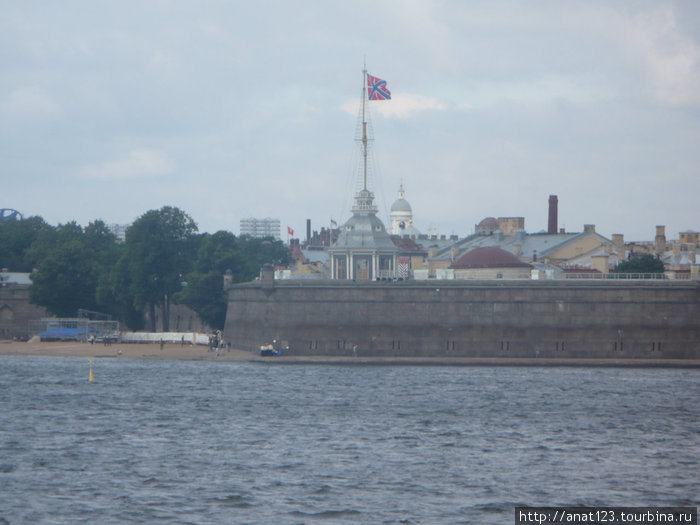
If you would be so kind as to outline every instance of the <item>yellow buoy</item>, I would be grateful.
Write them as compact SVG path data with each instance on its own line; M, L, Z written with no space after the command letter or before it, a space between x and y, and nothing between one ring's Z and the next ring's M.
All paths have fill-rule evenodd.
M93 382L94 380L92 365L93 365L93 361L91 360L89 360L90 369L89 370L89 382Z

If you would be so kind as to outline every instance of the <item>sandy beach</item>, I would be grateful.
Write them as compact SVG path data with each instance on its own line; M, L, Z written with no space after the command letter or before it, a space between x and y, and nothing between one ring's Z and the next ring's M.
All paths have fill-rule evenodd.
M559 359L537 358L407 357L294 356L262 357L249 351L233 349L219 353L208 351L207 347L166 343L160 349L160 344L114 344L110 346L69 341L59 342L30 342L0 341L0 355L81 357L90 358L173 359L250 362L276 364L297 364L390 365L441 366L567 366L590 367L651 367L700 368L700 359Z

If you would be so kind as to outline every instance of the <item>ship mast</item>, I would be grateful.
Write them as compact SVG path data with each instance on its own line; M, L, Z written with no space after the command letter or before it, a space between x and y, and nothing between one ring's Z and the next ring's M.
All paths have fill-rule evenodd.
M363 189L367 191L367 160L368 150L367 127L365 112L365 106L367 98L367 74L366 65L363 66L362 111L362 138L363 160Z
M376 213L377 209L373 203L374 195L368 190L368 158L369 140L367 130L367 124L368 110L366 106L366 102L368 98L367 74L366 67L363 66L362 108L362 135L361 142L363 161L363 189L358 192L355 196L355 203L352 209L353 214L361 214Z

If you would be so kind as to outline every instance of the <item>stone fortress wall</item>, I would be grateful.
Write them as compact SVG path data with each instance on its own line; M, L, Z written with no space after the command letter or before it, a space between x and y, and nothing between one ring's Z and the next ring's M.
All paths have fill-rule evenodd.
M228 309L224 337L235 347L254 351L275 340L278 347L289 346L289 355L452 357L682 358L700 358L700 283L693 281L531 281L527 280L359 282L345 281L276 281L264 275L259 281L230 286Z
M26 339L29 334L29 322L48 316L45 308L30 303L29 298L29 290L28 286L11 283L2 283L0 286L0 339Z

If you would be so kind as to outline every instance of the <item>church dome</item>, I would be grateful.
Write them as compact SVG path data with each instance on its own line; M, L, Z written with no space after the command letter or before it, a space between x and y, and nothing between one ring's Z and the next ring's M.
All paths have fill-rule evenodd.
M483 233L490 234L499 229L499 223L497 219L493 217L485 217L480 223L475 226L475 233Z
M402 183L399 190L399 198L391 205L390 213L401 212L412 213L412 209L408 201L404 197L405 194Z
M496 218L492 217L487 217L480 222L478 226L485 228L493 229L498 227L498 221Z
M403 236L408 235L420 235L420 233L413 225L413 218L412 209L409 203L405 198L405 193L402 182L398 192L398 198L392 205L390 211L391 227L390 227L392 235L399 235Z
M390 211L393 212L413 212L409 202L402 198L398 198L392 205Z

